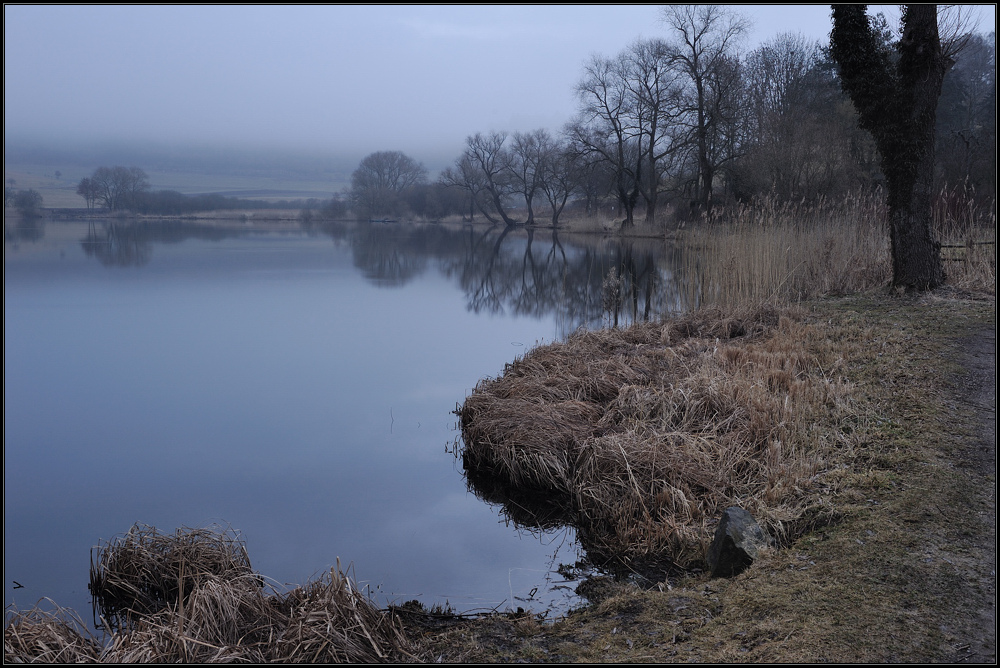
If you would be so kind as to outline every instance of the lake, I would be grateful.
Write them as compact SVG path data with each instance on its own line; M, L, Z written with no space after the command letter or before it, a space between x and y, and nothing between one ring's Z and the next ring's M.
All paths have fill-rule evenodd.
M5 604L27 609L44 596L90 620L88 582L91 548L141 523L166 531L218 524L240 532L255 570L279 584L305 584L341 561L381 605L411 600L451 606L458 611L528 608L561 612L580 601L556 568L583 558L570 528L545 533L517 526L468 490L456 452L460 438L454 411L481 378L493 376L535 344L563 338L576 329L655 316L682 307L664 242L620 243L521 230L423 225L330 223L304 228L292 223L265 228L235 223L225 227L176 222L71 220L5 224L4 269L5 360L4 533ZM622 279L620 297L609 303L603 284L612 268Z

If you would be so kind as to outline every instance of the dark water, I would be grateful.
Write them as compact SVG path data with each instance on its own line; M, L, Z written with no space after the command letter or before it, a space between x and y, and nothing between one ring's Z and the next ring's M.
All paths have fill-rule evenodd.
M142 522L170 532L179 527L230 526L243 535L254 569L279 583L305 583L341 560L381 603L448 604L460 611L522 607L560 612L578 601L555 567L581 558L571 529L542 533L520 529L468 491L454 451L459 441L454 410L481 378L501 373L504 365L536 343L563 337L581 325L597 326L614 318L602 298L602 281L612 267L624 278L618 320L647 317L678 305L668 261L658 244L579 243L544 232L341 224L263 232L246 227L221 230L185 223L49 222L5 227L4 283L4 574L5 604L27 609L44 596L89 618L88 576L91 548Z

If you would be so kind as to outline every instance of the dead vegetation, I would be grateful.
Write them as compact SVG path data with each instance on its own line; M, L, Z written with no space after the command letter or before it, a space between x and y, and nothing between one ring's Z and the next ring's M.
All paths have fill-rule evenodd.
M9 611L5 629L5 662L91 662L114 663L232 662L260 663L279 662L341 663L401 662L414 658L397 617L378 608L338 566L316 581L282 594L272 589L251 569L243 542L230 529L181 529L173 534L163 534L151 527L137 525L121 537L95 549L90 586L95 599L95 612L108 636L98 639L77 619L64 612L48 613L38 608L26 611Z
M40 606L19 612L6 620L4 632L4 663L87 663L96 661L101 651L101 645L81 619L74 612L56 606L54 610L45 609Z
M780 545L830 517L817 492L832 483L837 464L854 455L855 434L867 416L859 414L844 373L847 357L816 325L803 322L800 309L788 305L819 298L883 290L891 273L881 194L875 192L834 202L805 203L766 201L719 212L679 233L683 302L699 308L677 319L575 334L566 341L540 347L507 365L499 377L481 381L459 409L464 445L463 462L470 487L485 500L503 504L509 519L531 526L573 523L590 557L598 563L614 561L634 569L641 565L696 567L702 564L716 517L728 504L750 510ZM981 204L963 188L940 192L934 214L935 231L943 243L950 290L996 297L995 203Z
M840 663L929 662L996 662L995 609L995 302L989 294L971 297L961 289L949 288L919 296L875 294L823 300L807 304L798 325L808 330L804 349L817 361L831 361L850 388L849 420L805 424L814 439L849 442L850 450L832 455L808 491L818 496L820 515L804 514L814 526L784 547L762 556L749 570L733 578L714 578L692 571L641 587L625 579L585 579L576 590L592 603L550 624L538 619L503 617L461 622L416 639L424 656L448 662Z
M565 342L538 347L508 365L501 376L481 381L459 410L464 443L463 462L471 487L489 500L504 502L513 520L525 522L527 505L541 496L560 508L562 519L575 525L591 559L610 560L639 570L642 565L701 567L717 519L724 507L738 504L753 513L772 536L785 543L824 512L817 494L824 472L851 448L850 429L822 429L818 426L851 422L850 385L842 379L836 354L809 346L816 333L793 311L762 307L734 312L706 310L660 323L641 323L625 329L576 333Z

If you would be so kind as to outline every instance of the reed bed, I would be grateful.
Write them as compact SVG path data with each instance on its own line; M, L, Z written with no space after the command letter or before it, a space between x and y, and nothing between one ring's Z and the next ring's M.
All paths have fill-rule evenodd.
M824 351L823 335L795 313L765 306L732 310L706 309L662 323L640 323L621 330L578 331L565 342L538 347L508 365L500 376L482 380L458 410L464 443L461 453L471 489L490 501L505 500L509 517L523 522L525 498L541 496L561 507L564 520L574 525L591 559L639 569L648 566L702 567L716 520L726 506L739 505L753 513L772 536L782 541L799 532L824 504L817 491L822 472L851 447L849 435L835 425L850 414L850 387L837 377L838 359Z
M677 241L684 262L678 273L683 279L682 294L684 303L693 309L708 305L731 306L758 303L789 303L824 296L858 293L881 287L889 283L892 273L884 194L878 190L849 196L839 201L784 202L768 199L749 205L720 209L711 216L683 231ZM995 295L996 275L996 208L994 199L984 202L965 186L943 188L936 196L931 219L935 235L941 244L948 284L955 287Z
M878 192L847 197L837 202L823 201L815 203L765 201L723 210L684 231L679 239L684 265L678 273L686 278L683 288L685 303L694 308L710 305L729 306L758 303L787 303L827 295L839 295L863 291L886 284L892 278L888 231L885 225L883 197Z
M97 641L76 618L34 610L8 612L5 630L5 662L90 662L113 663L233 662L254 663L366 663L411 661L410 644L395 616L378 608L337 565L320 579L280 594L251 569L243 542L230 529L181 529L173 534L163 534L148 526L137 525L121 537L95 549L99 554L92 561L91 586L107 637Z
M963 184L952 188L944 188L938 193L933 212L933 223L936 236L941 241L947 283L957 288L996 296L996 201L991 199L983 203L970 188Z

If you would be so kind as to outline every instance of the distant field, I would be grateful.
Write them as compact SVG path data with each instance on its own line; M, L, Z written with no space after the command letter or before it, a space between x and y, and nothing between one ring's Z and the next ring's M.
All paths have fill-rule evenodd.
M185 194L220 193L226 196L258 200L329 199L336 193L350 186L346 174L335 181L325 181L315 178L287 176L252 176L172 172L162 172L146 169L152 190L175 190ZM43 206L49 208L76 208L84 206L84 200L75 192L79 181L93 172L93 168L88 169L45 165L5 165L4 183L9 185L9 180L14 179L16 189L34 188L43 196ZM54 173L57 169L62 173L57 178Z

